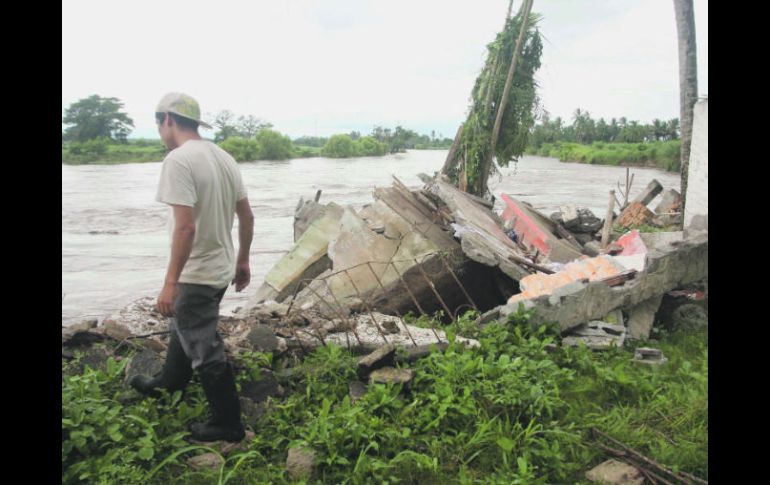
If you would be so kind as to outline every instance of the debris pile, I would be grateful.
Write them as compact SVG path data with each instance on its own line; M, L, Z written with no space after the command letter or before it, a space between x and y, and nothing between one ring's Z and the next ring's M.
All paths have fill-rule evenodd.
M688 328L707 326L707 310L680 296L694 290L707 302L708 252L707 231L693 231L686 240L681 232L640 233L636 230L612 234L603 245L601 239L608 224L587 209L566 204L548 217L528 204L502 193L503 210L499 215L493 209L494 203L459 190L442 176L420 175L423 187L409 189L396 176L391 187L374 189L374 201L359 210L332 202L320 204L321 190L310 200L299 200L294 219L295 246L274 265L246 307L220 321L220 329L229 355L252 351L279 353L290 351L307 352L318 346L333 343L363 354L386 348L423 349L448 343L445 333L434 317L448 324L472 309L479 313L478 324L506 317L520 308L534 309L533 323L558 323L564 335L563 346L583 343L596 350L623 345L624 340L647 340L658 315L683 321ZM154 309L154 299L145 297L98 324L94 321L62 329L63 356L71 356L71 349L105 339L163 355L168 335L167 323ZM655 210L660 218L677 219L681 197L653 180L636 198L628 201L627 192L619 191L625 200L616 221L621 227L625 221L653 223L646 206L662 193ZM457 337L465 345L478 346L477 340ZM688 303L687 313L677 308Z

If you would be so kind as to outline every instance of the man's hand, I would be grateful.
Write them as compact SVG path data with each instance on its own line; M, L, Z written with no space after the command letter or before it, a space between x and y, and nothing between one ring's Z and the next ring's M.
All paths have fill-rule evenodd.
M236 285L236 292L242 291L250 282L250 272L249 261L243 262L238 262L236 266L236 273L232 283Z
M178 292L178 288L176 284L166 283L160 293L157 300L157 309L164 317L172 317L175 313L174 308Z

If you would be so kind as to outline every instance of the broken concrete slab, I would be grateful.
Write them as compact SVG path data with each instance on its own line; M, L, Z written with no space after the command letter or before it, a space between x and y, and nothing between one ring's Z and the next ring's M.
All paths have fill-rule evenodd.
M626 334L626 328L622 325L616 325L608 324L602 321L592 321L571 329L568 334L562 340L562 347L578 346L582 343L592 350L606 350L613 347L622 347L624 343Z
M279 341L272 329L266 325L255 324L247 336L247 339L252 349L259 352L273 352L277 350L279 346Z
M389 320L385 320L387 321L382 322L381 327L382 327L384 332L388 334L393 334L400 333L400 330L398 326L395 322Z
M389 344L381 347L367 355L359 359L357 366L357 372L360 379L364 381L371 372L382 367L393 365L396 350L395 346Z
M132 302L117 312L106 317L95 330L104 331L109 327L111 332L113 333L112 337L120 340L130 335L141 335L168 330L168 319L160 314L155 307L156 302L156 298L152 297L143 297ZM124 330L128 329L128 335Z
M389 384L396 385L400 384L404 386L404 390L408 390L414 377L414 370L403 368L396 368L387 366L389 367L383 367L372 372L369 376L369 382L373 384Z
M625 321L623 316L623 312L619 309L615 309L607 315L601 320L607 323L615 325L625 326Z
M322 216L311 223L288 253L279 260L271 269L265 277L263 285L245 306L241 313L250 310L258 303L269 299L280 301L293 294L301 280L314 278L332 266L327 256L328 245L340 232L340 222L344 209L337 205L330 203Z
M399 275L405 278L415 295L431 291L416 267L441 264L441 250L451 255L460 253L457 242L406 201L406 195L396 190L376 189L374 194L380 198L357 215L351 210L345 210L340 222L341 231L338 237L329 243L328 253L333 269L320 275L307 288L298 294L294 304L303 306L307 304L325 313L331 318L338 316L333 314L349 310L364 311L360 298L380 297L389 303L381 308L391 312L405 313L414 309L409 294L405 293ZM432 282L439 288L445 290L456 284L444 270ZM370 230L364 217L371 219L379 218L387 227L382 235ZM448 264L463 264L464 260L454 256L445 258ZM396 212L388 204L398 208L402 213ZM428 274L437 274L435 269Z
M405 353L402 357L396 356L396 361L411 363L415 361L428 356L434 352L442 352L449 346L448 342L442 342L433 344L421 345L414 347L407 348Z
M340 325L337 332L329 333L321 338L310 331L298 331L286 340L290 347L301 347L306 350L311 350L321 345L331 343L350 350L358 354L373 352L383 346L389 344L399 348L409 349L415 347L429 346L433 344L446 344L448 340L444 331L439 329L424 328L404 323L399 317L373 312L349 316L348 322L355 326L355 332L351 331L347 325ZM481 344L477 340L459 336L455 340L469 347L477 347ZM389 334L383 331L383 324L387 321L392 321L399 329L399 333Z
M295 211L293 227L294 231L294 242L297 242L313 222L323 217L329 209L334 210L339 209L338 205L332 202L328 204L321 204L314 200L309 200L305 201L301 199Z
M645 479L641 471L632 466L614 459L610 459L600 464L587 472L585 477L590 481L595 482L601 485L643 485Z
M642 302L628 309L629 316L627 324L628 328L628 337L631 339L648 339L653 325L655 321L655 317L663 297L663 293Z
M633 199L629 205L636 203L646 206L659 194L663 191L663 187L657 179L652 179L644 190Z
M143 350L133 356L126 366L125 371L125 383L127 383L134 377L138 375L143 375L149 377L154 377L162 372L164 363L164 359L156 352L149 350Z
M662 214L672 213L681 211L681 206L682 198L679 192L672 188L664 191L658 204L655 208L654 212L659 215Z
M304 447L296 447L288 450L288 453L285 468L291 478L295 480L310 480L313 476L315 469L315 460L316 454L312 449Z
M108 319L103 322L103 330L104 334L113 339L117 341L121 341L124 340L132 335L131 331L124 325L120 324L113 320Z
M530 320L533 325L555 321L565 331L584 322L599 319L615 309L632 307L641 302L686 284L698 282L708 278L708 236L699 235L683 242L675 248L652 249L648 254L645 270L636 274L635 278L619 286L609 286L603 282L597 281L575 288L574 292L555 298L545 295L533 299L510 303L500 307L500 315L504 318L518 311L519 302L527 309L535 311Z
M668 360L663 354L661 350L647 347L641 347L636 349L632 361L639 363L654 365L660 365L666 363Z
M461 244L467 236L473 239L463 245L465 251L472 247L476 250L471 253L466 253L471 259L476 255L482 255L478 262L491 267L499 266L502 271L513 279L519 279L528 273L522 268L514 269L517 265L510 263L510 257L525 258L524 252L508 236L502 228L502 220L493 212L486 207L478 204L466 194L444 180L438 179L427 185L427 190L450 210L455 223L464 229L460 234ZM496 264L490 265L492 261L488 254L493 254Z
M551 219L558 223L560 223L565 226L569 225L573 226L578 224L580 220L576 205L572 204L558 206L560 211L551 215Z

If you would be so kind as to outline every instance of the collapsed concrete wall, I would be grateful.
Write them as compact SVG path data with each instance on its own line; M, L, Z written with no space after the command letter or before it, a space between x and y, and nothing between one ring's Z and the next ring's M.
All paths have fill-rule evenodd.
M708 234L697 234L690 239L677 243L664 244L652 250L648 254L644 271L638 273L634 279L620 286L612 286L600 281L590 283L574 282L558 289L551 294L528 300L511 303L493 310L483 316L482 320L486 321L516 313L520 303L527 309L534 309L532 324L549 323L557 322L563 332L586 322L599 319L616 309L629 309L680 286L698 282L708 278Z

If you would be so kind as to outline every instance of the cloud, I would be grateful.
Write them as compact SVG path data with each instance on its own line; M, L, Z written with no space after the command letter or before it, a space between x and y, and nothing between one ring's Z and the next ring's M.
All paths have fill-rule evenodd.
M450 137L465 117L472 85L484 62L487 44L502 27L507 1L482 0L475 2L418 1L288 0L281 2L222 1L217 3L173 0L124 2L73 0L62 4L62 108L91 94L121 98L137 127L132 136L157 137L152 115L157 100L168 91L185 91L198 99L207 114L228 108L237 114L252 114L275 123L276 128L293 136L305 134L327 135L345 126L401 125L426 133L433 129ZM538 79L545 108L564 117L579 107L601 117L621 116L642 120L678 116L678 79L674 14L670 0L581 2L552 0L535 3L534 10L544 15L539 27L547 39ZM707 1L695 0L701 92L707 92Z

